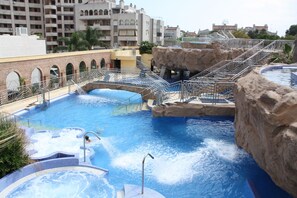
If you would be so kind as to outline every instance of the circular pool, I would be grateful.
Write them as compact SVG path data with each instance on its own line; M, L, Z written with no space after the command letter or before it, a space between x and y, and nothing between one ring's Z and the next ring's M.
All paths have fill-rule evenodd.
M110 185L102 172L98 171L90 170L90 168L84 167L64 167L62 168L58 168L41 171L37 173L28 176L20 180L13 185L4 190L7 192L2 192L4 196L9 198L24 197L32 198L35 197L46 197L50 198L57 197L100 197L104 198L115 197L115 191L114 187Z
M286 86L289 86L293 88L297 89L297 66L296 64L294 65L278 65L268 66L260 70L260 73L269 80L275 83Z

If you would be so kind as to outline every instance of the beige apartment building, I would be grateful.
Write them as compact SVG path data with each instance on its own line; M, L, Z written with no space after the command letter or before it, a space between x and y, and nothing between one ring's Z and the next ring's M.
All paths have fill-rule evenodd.
M85 30L87 26L90 26L102 30L105 37L102 38L106 46L134 46L138 45L142 41L149 41L159 45L163 45L164 29L164 22L161 20L152 18L146 14L143 8L139 9L136 8L136 5L125 5L124 0L120 0L119 4L116 4L115 0L97 0L93 1L89 1L89 3L75 5L75 12L80 14L75 14L75 18L76 30Z
M46 41L47 51L51 52L59 45L63 45L63 43L58 41L58 37L70 37L74 31L85 30L88 25L102 31L104 35L102 39L106 47L129 46L139 45L141 41L148 41L153 42L159 45L163 45L164 29L163 20L157 20L152 18L146 14L143 8L137 10L136 5L125 5L125 1L120 0L118 5L115 0L0 0L0 34L7 34L14 35L17 27L27 27L29 34L37 34L42 36Z

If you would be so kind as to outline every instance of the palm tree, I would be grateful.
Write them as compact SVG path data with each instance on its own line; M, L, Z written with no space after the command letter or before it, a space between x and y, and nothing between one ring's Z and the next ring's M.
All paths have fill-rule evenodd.
M71 37L63 37L58 39L58 41L60 41L64 42L65 46L59 46L55 49L58 51L65 51L63 50L72 51L76 51L91 50L95 45L99 45L103 43L98 39L103 36L102 32L98 30L95 27L94 29L88 26L86 30L87 31L80 31L72 33Z
M66 37L59 38L58 41L61 41L65 43L65 46L60 46L56 49L59 50L76 51L80 51L87 50L88 48L88 43L82 38L84 37L82 32L73 32L70 38Z
M93 49L93 47L97 45L101 45L103 44L100 40L100 38L104 36L102 32L102 31L99 30L95 28L94 29L88 26L85 32L85 36L84 34L85 39L88 43L88 48L89 50Z

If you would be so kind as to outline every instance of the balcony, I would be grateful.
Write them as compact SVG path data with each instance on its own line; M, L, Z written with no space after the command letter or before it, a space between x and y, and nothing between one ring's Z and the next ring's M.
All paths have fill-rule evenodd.
M46 41L46 45L58 46L57 45L59 44L55 41Z
M26 12L24 11L14 11L13 14L14 12L14 16L18 16L18 15L22 16L26 16Z
M24 19L16 19L14 20L15 24L27 24L27 21Z
M38 8L43 9L41 5L39 4L37 4L29 3L29 7L32 8Z
M42 16L41 12L36 12L30 11L29 14L31 16L40 16L41 17Z
M57 15L55 14L45 14L45 18L52 18L56 19L57 17Z
M72 25L70 24L72 24L73 26L74 22L73 20L64 20L64 24Z
M25 7L25 2L18 2L14 1L13 4L13 6L20 7Z
M137 36L118 36L118 40L121 41L137 41L138 40Z
M102 36L104 37L100 37L99 40L104 41L111 41L111 36Z
M10 1L1 1L1 5L6 5L10 6Z
M68 11L64 11L63 14L64 15L70 16L74 15L74 12Z
M53 23L46 23L45 26L47 28L53 27L57 27L57 24Z
M89 16L90 15L86 16L79 16L79 19L82 20L87 20L94 19L92 20L99 19L111 19L111 15L95 15Z
M4 19L2 18L0 19L1 23L10 24L12 24L12 19Z
M43 22L41 21L36 21L38 20L33 21L35 20L30 20L30 24L35 25L43 25Z
M95 28L96 28L100 30L111 30L111 26L110 25L106 25L94 24L94 25L90 27Z
M65 29L64 32L67 33L72 33L76 31L73 29Z
M120 30L126 29L131 30L138 30L138 25L119 25L118 28Z
M2 10L0 9L1 14L11 15L12 12L9 10Z
M52 9L56 10L57 8L57 6L55 5L44 5L44 9L47 10L48 9Z
M58 36L58 33L56 32L46 32L46 37L53 37L51 36L55 37L53 36Z
M0 28L0 32L3 33L12 33L13 31L13 29L11 28Z

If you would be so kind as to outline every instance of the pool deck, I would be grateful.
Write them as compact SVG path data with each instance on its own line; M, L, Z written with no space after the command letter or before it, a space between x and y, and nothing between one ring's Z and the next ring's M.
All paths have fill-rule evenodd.
M12 114L24 109L28 108L28 107L36 105L38 101L37 98L37 96L33 96L25 99L14 102L4 105L0 106L0 112L3 112ZM69 94L69 86L65 87L51 91L50 92L50 99L53 99L64 95ZM73 92L75 90L75 86L73 85L71 85L70 90L71 91ZM47 93L46 96L47 98Z

